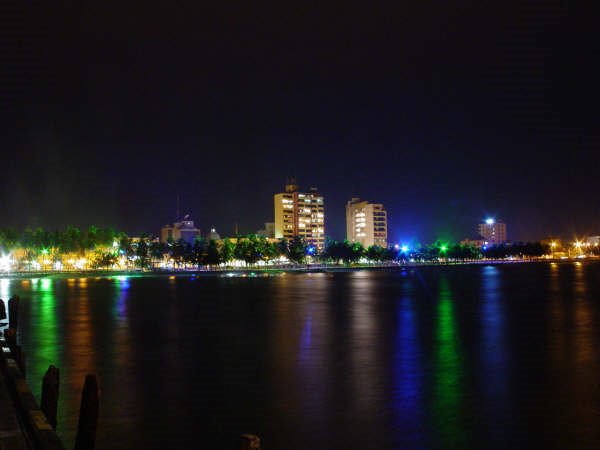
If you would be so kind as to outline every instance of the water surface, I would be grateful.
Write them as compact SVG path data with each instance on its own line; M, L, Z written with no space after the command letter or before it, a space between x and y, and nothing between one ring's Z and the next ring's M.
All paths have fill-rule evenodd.
M27 354L29 382L38 395L41 377L50 363L62 369L58 431L68 447L72 447L84 374L97 372L102 389L97 448L199 448L230 449L236 436L247 431L261 436L264 449L507 448L592 448L600 446L600 263L482 265L420 268L403 271L363 271L332 273L299 273L265 277L167 276L92 278L0 279L0 298L19 293L22 299L20 339Z

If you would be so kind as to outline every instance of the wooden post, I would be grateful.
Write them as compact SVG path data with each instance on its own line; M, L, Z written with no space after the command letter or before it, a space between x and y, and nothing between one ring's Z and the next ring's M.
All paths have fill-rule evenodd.
M96 376L92 374L87 374L82 392L78 428L74 450L93 450L95 447L95 441L99 408L99 402L98 385Z
M24 354L20 345L15 345L11 348L13 355L14 359L22 373L23 377L25 377L25 373Z
M240 442L236 450L260 450L260 439L258 436L250 434L243 434L240 438Z
M9 299L8 303L9 321L9 328L14 328L14 329L18 328L19 310L19 306L20 298L16 295Z
M26 352L22 350L22 348L19 344L17 347L18 349L18 353L19 357L18 364L21 370L22 374L25 379L26 375Z
M57 411L59 392L59 369L52 365L50 365L42 381L41 408L51 426L56 430L57 424Z
M6 307L4 303L4 300L0 299L0 320L4 320L7 318L6 311Z
M9 328L4 330L4 336L7 343L12 352L16 346L16 330L12 328Z

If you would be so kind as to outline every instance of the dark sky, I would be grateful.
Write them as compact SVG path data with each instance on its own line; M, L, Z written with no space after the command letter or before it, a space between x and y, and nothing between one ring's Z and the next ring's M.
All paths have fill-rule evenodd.
M177 193L181 196L182 212L191 214L203 231L214 225L222 234L229 234L237 221L241 232L252 232L273 219L273 194L281 190L287 176L295 176L303 187L317 186L325 196L327 235L344 238L344 204L352 195L384 204L388 209L391 239L430 241L438 237L459 238L474 235L477 222L490 213L507 221L509 239L536 239L549 234L600 234L599 132L598 41L593 15L578 14L567 1L539 2L398 2L394 8L321 2L259 7L251 1L236 5L226 2L46 2L50 6L34 7L32 2L12 2L4 16L10 23L2 43L2 161L0 165L0 226L108 225L133 233L153 231L174 219Z

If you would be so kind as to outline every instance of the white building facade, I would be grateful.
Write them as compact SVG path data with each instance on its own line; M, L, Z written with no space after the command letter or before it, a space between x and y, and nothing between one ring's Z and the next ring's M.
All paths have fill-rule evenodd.
M361 201L360 198L352 198L346 205L347 240L353 242L360 242L365 248L375 245L383 247L387 247L387 212L382 204L369 203L368 201Z

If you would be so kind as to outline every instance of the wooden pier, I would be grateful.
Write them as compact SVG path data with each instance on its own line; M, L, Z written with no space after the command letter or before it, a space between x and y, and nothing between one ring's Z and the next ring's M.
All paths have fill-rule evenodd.
M14 295L8 302L8 316L5 307L4 301L0 299L0 327L2 331L0 342L0 450L65 450L65 447L56 433L59 386L59 369L51 365L42 380L41 407L37 402L25 378L26 364L25 354L17 342L17 335L20 298ZM82 398L78 430L75 446L75 450L94 450L95 440L98 412L98 386L95 374L90 374L86 377Z
M17 333L20 298L16 296L8 300L8 317L2 300L0 300L0 320L9 319L8 326L2 321L3 335L0 340L0 450L32 449L37 450L62 450L66 449L55 432L56 422L50 423L47 417L38 404L25 378L25 355L17 341Z

